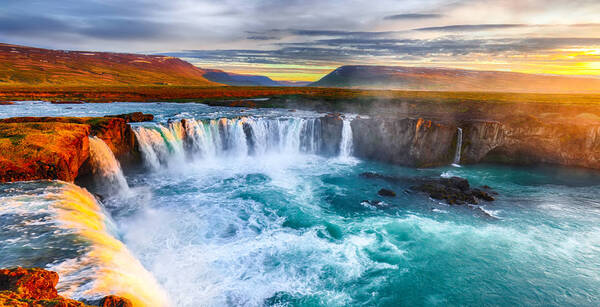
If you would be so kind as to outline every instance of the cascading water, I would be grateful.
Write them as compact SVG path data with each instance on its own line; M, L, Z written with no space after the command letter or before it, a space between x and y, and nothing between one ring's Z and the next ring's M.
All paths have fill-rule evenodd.
M462 128L457 128L457 137L456 150L453 163L454 166L458 166L460 163L461 158L462 140L463 136L463 132Z
M119 163L115 157L112 151L104 141L94 136L89 138L90 154L90 163L92 167L92 171L96 177L95 179L97 183L111 192L124 193L126 194L130 192L129 187Z
M348 158L352 155L353 147L353 138L351 126L351 119L348 119L344 118L343 120L342 133L340 145L340 152L339 156L342 158Z
M142 152L146 162L151 169L157 169L173 160L182 161L187 151L192 157L196 156L206 159L212 159L220 157L243 158L249 155L258 156L273 153L298 154L302 153L315 154L319 152L320 132L320 121L316 118L279 118L275 119L242 117L233 119L227 118L204 120L186 119L181 122L173 122L166 127L161 125L136 127L135 132Z
M27 192L27 197L16 195L2 198L1 217L18 216L18 219L4 222L7 232L3 234L10 236L11 232L20 233L39 233L47 235L35 235L20 239L25 247L13 246L18 242L2 241L3 249L15 256L13 264L10 259L1 258L2 265L9 266L26 263L30 266L41 266L59 273L60 279L57 287L60 293L72 298L91 301L99 299L106 295L113 294L129 298L137 306L166 306L168 302L167 296L151 274L147 271L122 242L116 239L114 223L102 206L87 190L66 182L56 181L52 182L35 182L19 184L17 189ZM33 252L26 252L29 248Z

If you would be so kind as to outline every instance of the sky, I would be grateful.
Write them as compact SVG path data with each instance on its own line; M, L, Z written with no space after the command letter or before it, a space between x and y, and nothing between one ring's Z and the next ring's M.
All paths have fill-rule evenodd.
M222 69L230 72L265 75L277 80L317 80L340 65L398 65L511 71L532 73L600 76L600 0L594 0L344 0L216 0L0 0L0 42L55 49L165 54L180 57L200 67Z

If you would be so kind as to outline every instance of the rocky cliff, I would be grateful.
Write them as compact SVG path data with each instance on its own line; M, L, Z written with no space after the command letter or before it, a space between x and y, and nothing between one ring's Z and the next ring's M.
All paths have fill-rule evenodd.
M409 118L395 119L363 118L357 118L351 122L354 144L354 155L358 157L381 161L395 164L424 167L451 163L456 146L456 127L453 125L438 123L430 120Z
M55 179L73 182L77 176L90 170L87 164L89 153L88 136L96 136L104 141L123 164L131 164L140 160L140 154L134 133L127 122L145 120L152 120L153 116L134 113L119 116L78 118L74 117L25 117L9 118L0 120L0 152L4 153L0 157L0 182L5 182L44 179Z
M486 162L529 165L534 164L550 164L600 169L600 122L588 121L565 122L561 121L542 121L532 116L522 116L505 121L465 120L455 121L415 118L392 119L388 118L357 118L352 123L354 143L354 154L358 157L370 159L402 165L419 167L452 164L457 149L458 127L463 129L460 163L467 164Z

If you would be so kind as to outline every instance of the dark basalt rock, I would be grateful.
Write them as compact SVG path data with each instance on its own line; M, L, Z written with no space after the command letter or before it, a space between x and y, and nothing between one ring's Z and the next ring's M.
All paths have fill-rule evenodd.
M442 200L452 205L463 204L477 204L481 201L494 201L497 193L491 190L490 186L483 186L480 188L472 188L467 179L458 177L444 178L430 178L396 177L370 172L366 172L358 175L363 178L381 180L395 184L410 184L412 191L422 192L427 194L434 199Z
M493 201L496 199L487 192L477 188L471 189L468 180L458 177L450 177L452 178L428 179L424 179L421 183L411 187L412 190L427 193L431 198L446 201L449 205L469 204L478 204L480 200L489 201Z
M378 195L386 197L395 197L396 195L397 194L393 191L388 189L383 188L378 191Z

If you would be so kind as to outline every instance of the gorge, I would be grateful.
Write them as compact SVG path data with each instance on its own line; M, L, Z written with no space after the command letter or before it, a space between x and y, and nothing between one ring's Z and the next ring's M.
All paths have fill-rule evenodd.
M297 109L209 106L204 104L132 103L57 105L40 102L19 102L4 106L0 127L2 151L13 156L1 162L0 183L1 218L5 221L0 239L11 257L1 257L0 266L38 266L59 273L58 293L93 305L106 295L119 295L132 301L135 306L264 305L324 304L328 305L377 304L484 304L492 302L487 297L464 295L473 277L503 304L537 302L542 292L545 300L569 304L590 303L597 294L598 284L589 273L568 277L597 266L599 203L594 199L600 179L596 172L571 167L599 168L599 125L590 120L568 123L558 119L541 123L534 118L515 117L510 120L442 118L426 113L427 117L319 112ZM411 191L412 181L385 180L393 177L422 178L444 182L455 176L468 179L473 188L490 185L498 194L495 201L454 205ZM537 278L541 274L551 274L555 282L538 284L539 293L532 293L524 281ZM20 164L18 156L36 157L45 164ZM391 197L377 195L381 188L397 192ZM572 296L562 297L560 288L572 289ZM364 172L375 172L383 177L364 178ZM41 112L50 117L26 117ZM518 272L509 271L514 264L523 269ZM64 145L51 147L44 141Z

